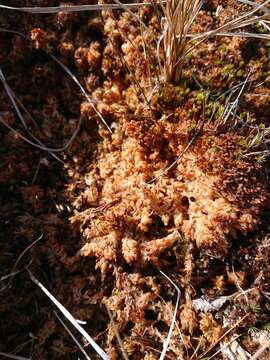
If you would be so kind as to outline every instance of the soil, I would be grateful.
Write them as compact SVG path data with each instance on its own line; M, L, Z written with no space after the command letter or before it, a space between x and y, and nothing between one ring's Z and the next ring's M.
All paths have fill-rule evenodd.
M189 55L179 85L164 84L156 53L156 42L161 32L157 10L149 5L137 10L137 14L147 27L143 31L135 17L123 10L107 10L92 12L44 14L29 14L0 9L0 28L11 31L0 32L0 67L23 116L18 116L2 81L0 89L0 277L0 351L34 359L77 359L82 356L80 350L56 316L57 309L30 277L29 271L78 319L87 322L83 327L112 359L122 359L124 350L130 359L158 359L169 332L177 299L176 285L181 291L180 302L165 359L231 359L224 349L225 344L236 344L244 354L253 354L269 339L270 323L269 161L266 153L270 110L270 42L236 37L217 37L204 42ZM210 30L226 21L243 8L230 1L205 1L194 25L194 32ZM65 319L58 313L92 359L100 359L98 355ZM19 6L58 6L61 2L50 0L24 0ZM233 103L244 84L235 112L226 117L226 101ZM91 101L85 97L66 69L72 72L85 89ZM269 359L270 351L268 347L259 359ZM10 6L18 6L16 0L0 2ZM88 4L89 1L72 1L67 4Z

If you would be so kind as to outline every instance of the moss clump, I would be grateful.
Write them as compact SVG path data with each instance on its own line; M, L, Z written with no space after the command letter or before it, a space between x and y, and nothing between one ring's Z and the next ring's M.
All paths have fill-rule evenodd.
M159 113L164 112L171 111L172 108L175 109L179 107L187 97L191 90L185 84L177 86L176 86L169 84L163 84L159 89L151 98L150 105L151 103L151 108L155 111Z

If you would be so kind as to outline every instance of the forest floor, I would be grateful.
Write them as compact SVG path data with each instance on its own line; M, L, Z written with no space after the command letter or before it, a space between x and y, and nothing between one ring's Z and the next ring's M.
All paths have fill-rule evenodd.
M177 85L164 84L156 52L156 44L161 32L157 8L145 5L136 11L145 28L128 12L123 10L46 14L28 14L0 8L0 43L0 177L0 351L32 359L82 359L80 350L56 316L56 308L29 276L29 271L78 319L86 322L84 328L108 355L110 359L159 359L171 325L173 329L164 359L248 359L265 345L259 359L270 359L270 308L269 165L267 144L270 121L270 43L261 39L234 37L215 37L204 42L189 55ZM194 24L194 32L209 31L231 18L244 7L233 1L206 0ZM58 312L92 359L101 358ZM23 0L19 6L59 6L58 0ZM74 74L89 96L85 97L66 69ZM5 5L18 7L18 1L0 1ZM21 118L16 113L11 98L15 99ZM85 0L67 4L90 4Z

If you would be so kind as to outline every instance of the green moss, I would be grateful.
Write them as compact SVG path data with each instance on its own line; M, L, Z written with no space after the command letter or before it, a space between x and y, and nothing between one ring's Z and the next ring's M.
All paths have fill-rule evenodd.
M216 65L221 65L225 62L221 59L218 59L215 61Z
M229 64L224 67L224 72L231 72L234 68L234 64Z
M266 80L268 77L269 75L270 77L270 71L264 71L266 72L262 71L259 75L259 80L262 81ZM270 57L270 52L269 55Z
M223 57L223 55L227 55L228 53L228 49L226 45L221 45L219 48L219 52Z
M267 156L265 155L259 155L255 157L255 159L256 163L261 164L265 163L267 159Z
M241 77L241 79L244 75L244 72L242 70L238 70L236 74L237 77Z
M243 112L245 113L241 113L243 114L243 118L247 124L252 124L256 123L256 118L248 112Z
M190 134L195 134L195 133L197 129L197 125L198 124L194 123L192 124L187 128L187 132Z
M224 106L217 102L216 105L217 103L216 107L217 106L216 114L216 118L217 118L221 117L224 111Z
M257 23L256 26L258 32L261 33L267 33L268 31L264 26L259 23Z
M227 85L228 84L235 78L236 72L234 64L229 64L225 66L222 71L223 76L223 80L226 80Z
M184 95L188 95L191 91L191 89L190 88L186 88L185 93L184 91Z
M215 153L217 153L221 151L221 148L217 146L214 146L209 150Z
M209 92L201 90L200 90L196 93L196 97L195 97L197 105L201 105L205 100L205 102L207 101L209 96Z
M255 313L259 312L261 309L260 305L255 303L251 304L250 305L250 309Z
M236 160L238 161L242 161L243 159L243 154L240 150L236 155Z
M208 117L210 117L212 113L212 109L213 108L209 107L205 110L207 111L205 112Z
M252 335L253 335L259 331L259 329L257 327L253 326L249 326L248 331L249 334Z
M154 94L153 95L151 99L151 108L158 111L166 111L166 108L170 108L170 109L178 107L184 101L185 97L189 94L191 90L184 84L178 86L170 85L172 84L167 84L162 86L159 90L159 91Z
M242 150L244 150L248 149L249 146L247 140L243 138L243 139L240 140L239 144Z
M270 332L270 323L265 323L267 324L263 324L262 327L263 330Z
M243 61L242 61L239 63L239 67L244 67L245 66L245 62Z

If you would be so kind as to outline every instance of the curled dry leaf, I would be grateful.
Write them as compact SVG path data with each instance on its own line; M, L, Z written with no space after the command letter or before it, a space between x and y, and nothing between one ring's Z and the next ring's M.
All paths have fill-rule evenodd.
M226 358L224 359L233 360L247 360L251 358L251 357L250 353L243 349L239 343L235 340L231 340L233 341L225 342L221 342L220 344L220 348L222 355Z
M233 297L231 296L222 296L212 301L202 297L203 298L194 299L192 302L194 308L199 311L206 312L212 312L217 311L228 301Z

